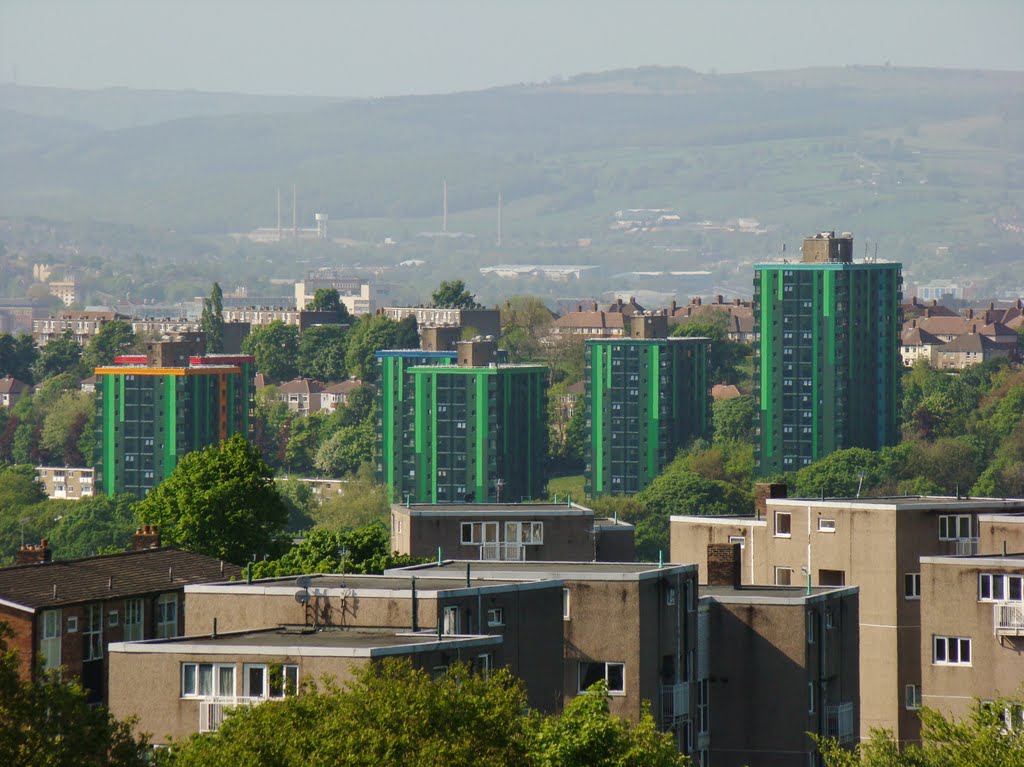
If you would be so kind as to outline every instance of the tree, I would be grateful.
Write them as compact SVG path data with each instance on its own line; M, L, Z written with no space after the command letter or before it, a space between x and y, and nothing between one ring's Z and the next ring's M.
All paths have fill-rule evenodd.
M448 308L471 309L480 308L475 299L474 295L469 293L463 280L459 279L451 281L442 281L439 287L432 295L432 306L440 308Z
M64 373L71 373L79 378L81 373L80 364L82 353L81 348L75 338L72 330L68 329L61 336L49 340L40 352L35 371L35 380L43 381L53 376Z
M66 391L53 404L44 418L41 435L41 445L51 459L48 463L69 466L81 466L92 462L92 455L84 456L79 452L79 442L87 425L91 421L95 408L93 397L85 392L77 391Z
M135 513L137 498L129 493L113 496L99 495L74 501L54 502L62 504L55 526L46 533L57 559L70 559L95 555L109 549L124 550L129 546L133 532L136 528Z
M398 324L384 316L363 315L352 327L349 332L348 346L346 360L349 376L369 382L375 381L377 376L376 361L376 352L383 349L396 348L401 344L408 348L418 347L418 334L413 342L408 331L410 325L404 320ZM415 331L415 317L410 315L412 329ZM399 338L399 325L403 332Z
M967 765L974 767L1024 767L1024 729L1018 726L1008 726L1005 718L1008 711L1019 721L1024 698L1000 698L990 702L974 701L968 714L960 719L948 718L938 711L923 707L919 713L922 724L921 744L897 744L889 731L873 729L870 738L851 752L833 740L816 738L827 767L961 767Z
M316 291L312 300L307 306L307 310L316 311L325 311L336 312L341 315L338 320L339 323L346 324L351 321L347 306L341 301L340 296L337 290L332 288L321 288Z
M335 531L322 528L314 528L306 536L278 559L255 562L252 566L252 575L256 578L283 577L307 573L324 573L343 572L361 574L381 574L385 569L415 564L422 561L405 555L399 555L390 551L390 534L388 528L379 520L358 528Z
M254 555L276 555L282 550L288 518L288 510L274 484L272 472L260 456L259 451L238 434L226 441L185 455L171 474L141 501L138 508L139 523L159 525L163 542L242 565Z
M16 337L6 333L0 335L0 378L4 377L9 375L23 382L30 383L34 382L33 369L38 358L38 349L32 336L27 334L21 334Z
M117 720L105 708L90 705L82 688L76 683L62 681L58 672L43 672L35 682L21 679L19 655L6 643L12 632L7 624L0 622L0 763L7 765L49 766L76 765L83 767L142 767L147 764L148 742L132 735L132 720Z
M312 471L318 448L320 444L321 433L325 418L322 414L316 413L303 417L299 416L292 418L286 444L284 456L285 464L289 472L297 472L301 474L307 474Z
M116 355L128 353L134 342L135 335L130 323L122 320L114 320L103 324L89 342L82 355L82 367L91 373L94 368L112 365Z
M200 328L205 335L205 342L207 353L223 353L223 292L218 282L214 282L210 297L203 300L203 309L200 324Z
M298 348L298 366L300 375L320 381L340 381L346 377L346 339L347 333L346 328L338 325L314 325L299 333Z
M507 300L501 311L501 320L503 347L507 349L513 362L535 361L543 357L543 339L547 336L554 315L539 298L527 296L517 296Z
M708 378L711 383L739 384L742 377L737 367L741 360L753 351L750 345L729 340L728 335L731 319L728 313L719 309L707 309L686 322L677 326L671 335L690 337L706 337L712 340L708 364Z
M387 487L375 481L371 464L365 463L359 467L354 476L346 482L340 493L322 502L312 514L318 528L337 531L358 528L377 522L388 523L389 504Z
M372 460L376 435L372 423L363 422L349 426L343 426L321 445L316 454L314 465L321 474L329 477L340 478L353 473L363 464Z
M795 476L795 497L854 497L895 478L897 469L891 458L895 457L894 453L873 452L863 448L851 448L834 452L800 469Z
M267 325L253 329L242 345L242 351L255 357L257 369L273 380L286 381L296 377L298 370L298 330L296 326L286 324L279 320L275 320Z
M739 441L752 442L754 437L755 419L757 415L757 404L752 396L741 396L728 399L714 401L712 407L712 417L714 428L713 442Z
M279 492L288 509L289 515L288 531L296 532L308 529L313 524L312 515L313 510L319 507L319 503L314 495L311 484L295 478L279 479L276 483Z

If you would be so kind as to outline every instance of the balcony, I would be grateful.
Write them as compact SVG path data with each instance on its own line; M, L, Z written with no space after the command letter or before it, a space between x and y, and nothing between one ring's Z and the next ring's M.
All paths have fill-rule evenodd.
M825 707L825 729L824 736L828 738L834 738L843 743L856 737L856 723L854 719L854 706L852 701L835 705L829 705Z
M663 729L667 729L690 715L690 703L689 684L684 682L675 684L661 684L661 717Z
M263 702L265 698L255 697L206 697L199 700L199 733L215 732L223 723L228 711L238 706L249 706Z
M1024 636L1024 602L1017 601L1015 602L998 602L993 605L994 613L993 625L995 636Z
M954 552L956 556L974 556L978 554L979 546L979 538L961 538L953 541Z
M485 543L480 545L480 560L485 561L525 561L525 545L518 543Z

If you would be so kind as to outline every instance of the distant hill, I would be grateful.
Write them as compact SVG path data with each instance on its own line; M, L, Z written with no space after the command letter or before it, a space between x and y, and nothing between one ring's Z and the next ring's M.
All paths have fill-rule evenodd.
M313 99L117 90L84 92L0 86L0 108L16 116L0 122L0 207L10 215L94 219L219 235L272 223L275 190L298 185L302 223L311 223L312 211L327 211L338 235L373 239L437 226L441 178L448 180L451 221L467 231L490 235L497 190L505 199L509 232L523 244L585 237L612 250L643 241L608 233L613 211L633 207L673 207L684 221L754 218L781 232L771 244L759 239L756 256L776 247L780 238L833 226L865 233L887 244L891 258L922 259L941 244L960 254L984 241L997 262L1021 244L1015 225L1024 220L1024 73L859 67L717 75L654 67L583 75L564 80L456 94L332 102ZM701 234L689 233L687 241L708 251Z

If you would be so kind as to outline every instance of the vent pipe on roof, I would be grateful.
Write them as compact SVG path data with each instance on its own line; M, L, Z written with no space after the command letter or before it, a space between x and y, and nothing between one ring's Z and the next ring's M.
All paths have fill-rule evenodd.
M442 547L440 546L438 547L437 560L437 566L441 566L443 562L442 555Z
M471 582L471 564L468 560L466 563L466 586L470 588Z

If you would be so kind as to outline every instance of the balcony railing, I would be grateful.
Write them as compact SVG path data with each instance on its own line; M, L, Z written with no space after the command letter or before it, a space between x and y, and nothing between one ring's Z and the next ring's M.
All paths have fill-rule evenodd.
M855 737L854 705L851 701L835 705L826 706L825 713L825 737L835 738L841 741L849 740Z
M955 540L955 552L957 556L973 556L978 554L979 546L979 538L963 538Z
M525 561L525 545L518 543L485 543L480 546L480 560L497 561Z
M1005 636L1024 636L1024 602L999 602L994 604L994 634Z
M265 698L253 697L210 697L199 700L199 733L214 732L220 727L229 711L237 706L250 705L263 702Z
M661 684L661 710L663 727L667 729L680 720L689 716L690 712L689 684L684 682L675 684Z

